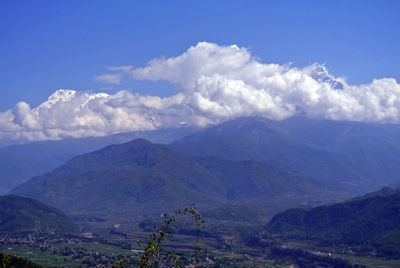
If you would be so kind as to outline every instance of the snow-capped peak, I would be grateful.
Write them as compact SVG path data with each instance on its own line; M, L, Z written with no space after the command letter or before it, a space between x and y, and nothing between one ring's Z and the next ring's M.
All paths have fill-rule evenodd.
M38 111L45 109L51 109L56 103L63 102L69 102L76 98L80 96L85 96L79 101L83 102L81 104L81 108L82 108L89 102L94 99L99 98L105 98L109 97L109 95L105 93L96 93L94 94L78 92L74 90L69 90L59 89L50 96L49 95L48 100L39 105L38 107L33 110Z
M314 64L309 67L309 73L312 78L321 83L326 83L330 85L333 89L339 90L343 90L344 86L344 84L340 81L328 73L328 72L325 66L318 64Z
M44 109L48 109L58 102L63 101L69 101L74 98L77 92L74 90L68 90L60 89L56 91L50 96L49 96L47 101L45 102L44 102L37 107L38 110Z

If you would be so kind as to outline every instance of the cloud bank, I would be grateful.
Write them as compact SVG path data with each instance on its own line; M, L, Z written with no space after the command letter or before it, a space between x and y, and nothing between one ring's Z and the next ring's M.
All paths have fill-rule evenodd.
M141 130L151 130L170 127L176 127L183 123L194 126L203 126L242 116L259 116L275 120L280 120L299 115L314 118L368 122L379 122L400 123L400 86L395 79L387 78L373 80L370 84L356 85L348 85L343 78L336 78L329 74L324 66L316 64L302 68L296 68L289 65L270 64L264 63L252 56L247 49L236 46L221 46L212 43L202 42L176 57L151 60L145 67L135 69L131 66L121 66L107 67L108 72L96 78L100 81L117 84L123 79L167 80L181 92L174 96L165 98L154 96L144 96L125 91L113 94L81 92L70 90L58 90L38 107L32 108L25 102L18 103L13 109L0 113L0 139L21 140L43 140L70 137L102 136L122 132Z

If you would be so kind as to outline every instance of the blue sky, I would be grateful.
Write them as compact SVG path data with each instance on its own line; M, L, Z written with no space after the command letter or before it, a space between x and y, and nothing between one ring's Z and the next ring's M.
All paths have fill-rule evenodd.
M374 78L391 77L399 80L400 16L400 1L201 1L13 1L0 2L0 62L0 112L10 109L19 101L25 101L33 107L41 103L56 90L61 88L100 91L108 86L93 79L103 73L106 66L129 65L140 67L153 58L177 56L200 41L212 42L221 45L236 44L247 49L262 62L282 64L292 62L294 66L302 67L315 62L324 63L333 75L346 77L349 84L370 83ZM167 82L158 83L129 80L113 86L112 93L122 88L143 94L167 96L175 93L174 87Z

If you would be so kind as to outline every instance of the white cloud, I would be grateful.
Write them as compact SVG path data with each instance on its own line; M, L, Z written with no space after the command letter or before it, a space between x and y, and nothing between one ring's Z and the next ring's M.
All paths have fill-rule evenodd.
M121 71L127 73L129 73L132 69L133 67L130 65L125 65L121 66L107 66L106 69L110 71L114 71L117 72Z
M107 74L102 74L97 76L96 75L94 79L97 81L110 84L120 84L122 78L122 74L118 73L105 73Z
M116 85L120 84L120 83L122 79L125 74L130 74L133 67L130 65L125 65L121 66L108 66L104 68L112 73L105 73L94 77L95 81L111 84L116 84Z
M147 66L132 70L134 78L156 81L162 79L169 81L178 87L183 93L189 106L204 116L220 120L241 116L256 115L278 120L301 114L309 117L342 120L385 122L399 123L400 119L400 86L394 79L388 78L378 79L369 84L355 86L347 85L344 79L334 77L328 74L324 66L315 64L301 69L295 68L288 65L266 64L252 57L247 49L234 46L220 46L211 43L201 42L178 57L165 59L156 59L149 62Z
M43 103L35 108L31 109L28 104L23 102L19 103L12 109L0 114L0 140L35 140L58 139L67 137L103 136L116 133L140 130L152 130L161 127L179 126L182 114L185 109L182 105L183 96L179 94L169 98L162 98L154 96L142 96L125 91L121 91L113 95L98 93L79 92L72 90L58 90Z
M392 78L375 79L371 84L357 85L348 85L343 79L332 77L323 66L316 64L302 68L295 68L288 65L266 64L253 57L247 49L234 46L220 46L210 43L202 42L176 57L151 60L145 67L135 69L131 66L121 66L107 67L107 71L116 72L97 77L101 81L118 84L124 76L155 81L166 80L176 86L180 93L171 97L143 96L124 91L113 94L81 92L70 90L57 90L46 102L33 109L26 102L18 103L13 109L0 113L0 139L31 140L57 139L67 137L102 136L120 132L139 130L148 130L185 125L206 125L241 116L260 116L271 119L280 120L296 115L337 120L400 123L400 85Z

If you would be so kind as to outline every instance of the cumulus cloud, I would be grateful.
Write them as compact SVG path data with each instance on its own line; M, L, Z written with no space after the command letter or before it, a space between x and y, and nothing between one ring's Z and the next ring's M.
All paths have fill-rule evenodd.
M247 49L236 46L220 46L211 43L201 42L177 57L165 59L156 59L149 62L147 66L132 70L133 78L156 81L161 79L169 81L179 88L183 93L189 106L204 116L216 119L227 119L240 116L255 115L261 116L271 119L280 120L300 114L308 117L341 120L384 122L398 123L400 119L400 86L395 79L390 78L376 79L372 83L363 85L349 85L341 78L336 78L329 74L324 66L316 64L301 69L285 65L263 63L253 57Z
M180 94L167 98L162 98L155 96L143 96L125 91L121 91L115 94L81 92L61 89L49 97L47 101L35 108L31 109L28 104L23 102L19 103L12 109L0 114L0 140L20 140L24 141L55 139L60 139L66 137L104 136L116 133L140 130L153 130L162 127L170 127L179 125L183 108L182 102L184 97ZM196 116L192 116L193 124L198 121Z
M121 66L107 66L105 69L111 72L107 73L106 73L93 77L96 81L110 84L114 84L118 85L121 81L124 75L124 74L128 74L131 73L133 67L130 65L125 65Z
M146 66L136 69L131 66L114 66L105 68L111 73L95 77L100 81L118 84L123 77L156 81L167 80L181 92L174 96L165 98L154 96L144 96L125 91L113 94L82 92L71 90L58 90L38 107L32 108L25 102L18 103L13 109L0 113L0 139L33 140L56 139L67 137L102 136L122 132L141 130L149 130L179 126L183 121L188 125L203 126L242 116L260 116L275 120L282 120L293 116L302 115L307 117L340 120L400 123L400 85L392 78L377 79L369 84L357 85L348 85L344 79L334 77L328 73L324 66L316 64L302 68L296 68L289 65L284 65L264 63L253 57L247 49L236 46L220 46L216 44L201 42L176 57L151 60Z

